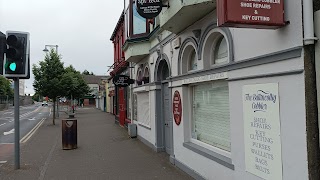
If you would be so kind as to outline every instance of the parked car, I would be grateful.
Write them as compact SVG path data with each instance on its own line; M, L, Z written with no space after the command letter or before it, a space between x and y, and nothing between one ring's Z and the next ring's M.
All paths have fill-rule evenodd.
M42 104L42 106L48 106L48 105L47 101L43 101Z

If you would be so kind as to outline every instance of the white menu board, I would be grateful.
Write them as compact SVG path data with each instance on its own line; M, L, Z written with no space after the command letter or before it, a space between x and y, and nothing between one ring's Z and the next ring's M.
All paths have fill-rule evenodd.
M245 157L246 171L267 180L282 180L282 169L281 146L280 121L279 100L278 83L271 83L267 84L263 84L247 85L243 86L243 90L242 94L243 98L244 133L245 151Z

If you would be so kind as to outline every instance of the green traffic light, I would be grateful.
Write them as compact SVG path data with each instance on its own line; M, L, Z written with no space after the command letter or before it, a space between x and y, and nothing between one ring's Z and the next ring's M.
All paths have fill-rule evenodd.
M17 67L16 65L17 64L13 62L13 63L10 64L9 67L11 71L15 71Z

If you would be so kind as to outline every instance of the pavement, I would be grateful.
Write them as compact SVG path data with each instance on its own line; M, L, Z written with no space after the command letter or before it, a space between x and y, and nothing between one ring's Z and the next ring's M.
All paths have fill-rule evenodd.
M60 119L56 119L56 125L52 125L52 119L48 118L30 139L21 146L21 168L18 170L14 170L14 161L13 157L6 163L0 167L0 179L7 180L42 180L46 179L51 180L83 180L110 179L114 180L131 179L145 180L154 179L162 179L187 180L192 178L169 162L169 156L165 153L157 153L148 147L137 139L131 139L128 135L127 130L119 126L114 123L114 116L93 108L81 108L76 111L78 142L78 148L73 150L62 150L61 120L67 118L66 113L60 113Z

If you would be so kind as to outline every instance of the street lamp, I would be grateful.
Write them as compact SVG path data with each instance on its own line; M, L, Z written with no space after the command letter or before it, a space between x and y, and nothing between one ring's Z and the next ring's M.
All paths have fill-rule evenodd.
M49 50L48 51L47 47L51 47L52 49L52 47L56 48L56 52L58 55L58 45L45 45L45 47L43 51L47 53ZM57 103L57 117L59 117L59 99L58 97L56 101Z
M50 51L46 48L49 47L55 47L56 49L57 55L58 53L58 45L45 45L45 47L43 51L46 52Z

